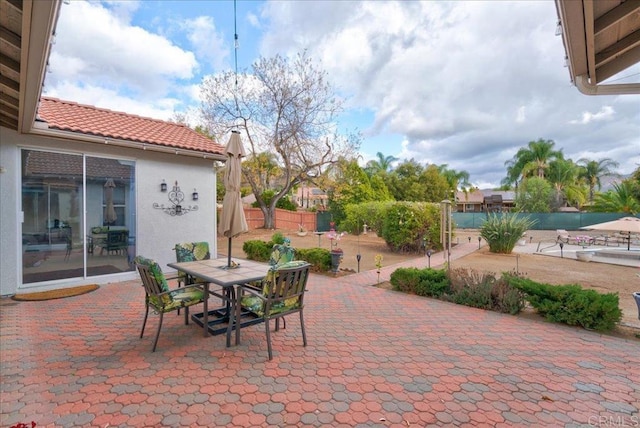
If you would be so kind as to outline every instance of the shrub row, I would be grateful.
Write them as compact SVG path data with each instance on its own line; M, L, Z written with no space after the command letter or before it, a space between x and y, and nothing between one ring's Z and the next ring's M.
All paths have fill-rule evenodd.
M511 273L505 273L498 277L492 273L479 273L470 269L454 269L448 275L444 270L407 268L399 268L391 274L390 281L394 290L432 297L464 305L506 313L517 314L523 309L527 301L543 316L549 321L581 326L587 329L610 332L621 319L622 313L618 305L619 301L617 293L600 294L594 290L584 289L578 285L553 285L535 282Z
M594 290L584 289L579 285L575 284L563 285L553 285L535 282L524 278L506 275L506 279L510 285L522 291L531 305L549 321L581 326L585 328L600 331L611 331L621 319L622 313L619 307L619 298L617 293L611 293L601 294Z
M520 313L524 306L523 294L518 290L511 287L504 281L492 274L479 274L472 270L456 269L447 274L445 270L432 269L400 268L391 274L390 281L394 290L412 293L422 296L435 297L439 299L473 307L514 314Z
M247 259L262 262L268 262L272 251L273 245L284 243L284 236L279 232L275 232L270 241L256 240L248 240L243 243L242 249L246 255ZM318 272L328 272L331 268L331 256L329 250L320 248L313 248L309 249L296 249L296 259L306 261L311 264L311 270Z

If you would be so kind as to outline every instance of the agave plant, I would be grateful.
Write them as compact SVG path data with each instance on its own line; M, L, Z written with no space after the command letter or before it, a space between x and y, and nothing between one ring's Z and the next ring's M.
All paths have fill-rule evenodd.
M495 213L489 213L480 230L480 236L486 240L489 245L489 251L496 253L510 254L518 241L522 238L524 234L535 222L531 220L529 216L524 216L513 213L507 213L503 214Z

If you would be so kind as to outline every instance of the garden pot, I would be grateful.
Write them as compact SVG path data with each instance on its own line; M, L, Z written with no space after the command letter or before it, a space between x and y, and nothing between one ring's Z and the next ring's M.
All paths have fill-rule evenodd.
M340 263L342 261L343 253L344 252L337 252L331 251L331 269L334 274L338 272Z

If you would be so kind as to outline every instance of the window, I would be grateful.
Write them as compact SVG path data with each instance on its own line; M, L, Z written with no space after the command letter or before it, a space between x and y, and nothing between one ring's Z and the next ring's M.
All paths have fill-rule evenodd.
M22 227L23 246L22 250L23 284L120 272L133 270L131 262L135 254L135 163L127 161L73 154L24 149L22 153L22 209L24 216ZM109 233L112 229L126 231L129 245L115 249L108 245Z

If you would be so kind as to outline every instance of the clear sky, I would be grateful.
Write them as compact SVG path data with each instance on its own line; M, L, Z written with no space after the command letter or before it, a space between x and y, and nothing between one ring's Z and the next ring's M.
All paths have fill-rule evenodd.
M348 108L340 119L340 129L359 129L364 137L361 152L364 161L374 158L377 152L423 163L448 164L451 169L469 171L472 183L482 188L497 186L506 174L504 164L520 148L539 138L552 139L569 159L610 157L620 163L620 173L628 174L640 165L640 95L584 96L571 84L561 37L555 35L557 16L554 1L401 1L238 1L234 20L234 1L72 1L62 6L44 89L44 95L167 121L176 112L186 113L192 122L197 120L200 84L205 75L234 70L234 21L237 26L239 72L249 68L258 56L293 55L304 50L324 69ZM614 77L619 83L638 80L639 65Z

